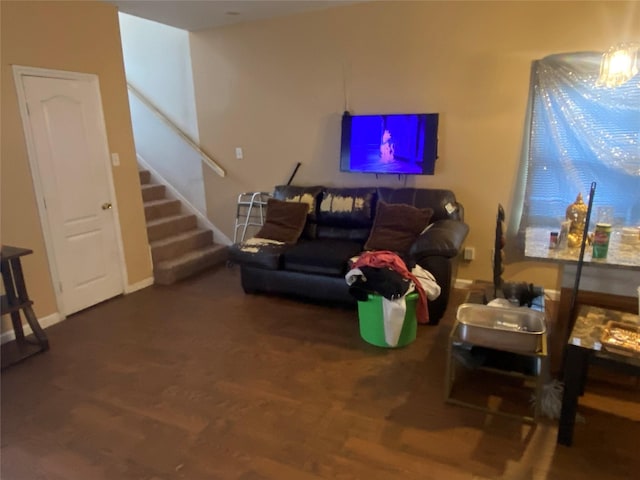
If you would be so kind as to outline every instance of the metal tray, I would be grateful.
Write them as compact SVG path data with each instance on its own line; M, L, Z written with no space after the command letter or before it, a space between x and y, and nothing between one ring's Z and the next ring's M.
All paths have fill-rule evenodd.
M546 331L545 315L541 312L524 307L515 308L505 307L498 307L466 303L459 306L457 312L457 319L459 324L458 333L459 339L463 342L498 349L526 353L537 353L541 348L541 337Z
M601 342L604 348L611 352L629 356L636 356L640 357L640 326L617 321L608 321L603 331L601 338Z

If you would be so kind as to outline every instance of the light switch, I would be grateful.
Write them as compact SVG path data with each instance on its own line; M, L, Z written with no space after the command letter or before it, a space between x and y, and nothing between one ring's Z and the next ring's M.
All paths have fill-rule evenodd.
M235 153L236 159L243 159L243 151L241 147L236 147L235 149Z
M112 153L111 156L112 165L115 166L119 166L120 164L119 154L117 153Z
M469 261L471 261L475 259L475 248L473 247L465 247L463 251L463 256L464 260Z

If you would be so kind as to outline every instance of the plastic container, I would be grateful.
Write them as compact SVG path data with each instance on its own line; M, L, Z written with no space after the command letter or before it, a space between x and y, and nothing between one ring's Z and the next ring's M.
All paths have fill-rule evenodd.
M405 297L406 305L406 311L403 325L397 345L393 347L387 344L385 337L383 312L382 301L383 297L379 295L369 294L367 301L359 301L358 304L360 335L366 342L379 347L394 348L405 346L411 343L416 339L417 327L417 322L415 312L418 298L418 294L414 292L409 294Z

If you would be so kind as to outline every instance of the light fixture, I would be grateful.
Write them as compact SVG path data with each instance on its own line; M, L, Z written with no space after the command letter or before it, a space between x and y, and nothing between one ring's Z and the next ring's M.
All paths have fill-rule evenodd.
M640 44L634 43L621 43L611 47L608 51L603 54L600 69L600 74L595 86L605 86L611 88L619 86L628 81L638 73L638 52L640 48Z

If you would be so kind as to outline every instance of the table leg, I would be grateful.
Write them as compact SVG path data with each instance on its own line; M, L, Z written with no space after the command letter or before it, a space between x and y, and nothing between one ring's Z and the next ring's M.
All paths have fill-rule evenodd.
M48 350L49 346L47 337L40 325L30 304L20 260L21 259L17 258L12 261L12 265L16 288L19 301L25 304L23 308L24 314L27 321L32 330L34 336L44 351Z
M448 340L446 360L445 375L445 401L449 399L451 393L452 383L452 349L451 340Z
M573 434L578 403L578 398L583 390L588 362L589 351L573 345L567 345L565 355L564 388L557 440L557 443L568 446L572 446Z
M24 339L24 335L21 317L19 311L11 307L22 304L14 280L14 276L16 269L16 264L19 268L20 264L19 261L11 260L11 261L2 261L2 277L6 296L13 328L15 336L18 341L22 341Z
M537 375L535 381L535 394L534 417L536 421L540 419L542 411L542 397L545 383L547 382L549 377L548 370L548 357L544 356L536 359Z

